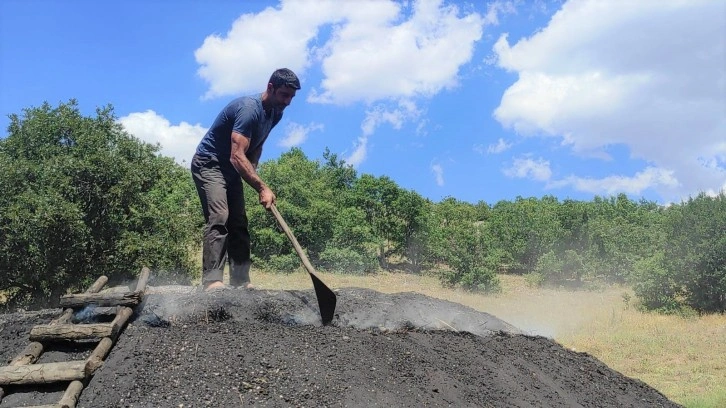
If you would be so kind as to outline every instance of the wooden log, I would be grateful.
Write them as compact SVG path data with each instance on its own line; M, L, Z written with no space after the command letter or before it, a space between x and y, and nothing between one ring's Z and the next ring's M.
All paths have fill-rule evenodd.
M109 337L114 341L134 311L127 307L119 307L116 316L112 322L108 323L82 324L42 325L38 325L32 328L29 337L31 341L44 342L75 340L101 339L105 337Z
M110 351L117 337L123 329L129 318L132 314L133 310L127 307L120 307L116 317L112 323L115 327L114 336L103 338L96 347L92 353L87 359L86 371L90 374L92 374L103 365L103 361Z
M108 278L102 274L86 291L86 293L98 293L108 281ZM51 324L65 324L70 322L73 314L73 308L67 308L60 317L54 320Z
M49 325L68 324L75 323L80 324L87 323L91 323L91 319L95 319L97 323L107 322L113 319L117 315L118 306L92 306L88 308L77 309L77 313L73 313L74 309L70 308L66 309L66 311L70 310L71 312L68 318L62 321L53 320ZM85 315L78 315L82 310ZM73 322L75 318L77 321Z
M114 336L114 325L110 323L99 323L95 324L73 324L51 325L39 325L32 328L29 337L31 341L46 342L73 340L96 339L101 339L105 337L110 337Z
M81 393L84 388L84 382L76 380L71 382L68 386L64 394L60 400L57 406L64 408L75 408L75 406Z
M118 310L118 306L100 306L96 307L91 305L91 309L88 312L86 319L91 318L105 318L105 321L110 321L116 315ZM85 308L78 310L87 310ZM79 318L79 316L74 316L75 318ZM73 321L72 318L69 323Z
M63 311L63 313L58 318L54 320L50 323L51 325L56 324L66 324L70 322L72 318L73 314L73 310L72 308L68 308Z
M68 362L36 364L20 366L8 366L0 367L0 385L17 385L44 384L63 381L83 380L86 376L86 360Z
M113 332L111 338L115 343L116 338L120 333L123 329L126 324L133 313L133 309L126 307L119 307L118 313L114 319L111 323L114 327Z
M103 365L103 360L108 354L114 343L111 338L107 337L100 341L90 356L86 359L86 371L90 374L92 374L99 368Z
M150 272L149 268L143 266L140 277L137 283L136 290L134 291L139 292L144 292L150 276Z
M43 350L43 344L36 342L30 342L23 351L12 360L9 365L13 366L33 364L36 360L37 361Z
M65 295L61 297L60 304L63 307L77 308L92 304L99 306L128 306L133 307L137 305L141 302L142 292L126 292L124 293L102 293L98 294L94 293Z
M100 292L104 285L105 286L108 281L108 279L106 276L102 275L88 288L86 292L89 293L95 293Z
M38 342L31 342L22 352L11 361L9 365L13 366L33 364L34 362L38 360L43 351L43 345ZM108 281L107 276L101 275L86 291L86 293L98 293ZM53 320L50 324L64 324L70 322L73 312L73 308L68 308L57 318ZM5 395L4 390L0 386L0 403Z

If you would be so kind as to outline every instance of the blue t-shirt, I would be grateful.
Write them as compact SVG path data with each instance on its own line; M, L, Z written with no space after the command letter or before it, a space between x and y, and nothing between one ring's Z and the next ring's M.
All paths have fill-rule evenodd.
M262 94L239 97L230 102L219 114L197 147L196 153L198 156L215 158L221 165L230 166L231 144L231 136L233 131L242 134L250 139L250 145L246 153L250 154L263 145L273 127L282 119L282 112L275 109L266 112L263 108L262 101Z

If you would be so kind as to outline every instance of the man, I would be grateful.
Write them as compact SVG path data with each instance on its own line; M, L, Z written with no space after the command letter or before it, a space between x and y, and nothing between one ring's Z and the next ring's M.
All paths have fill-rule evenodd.
M265 91L260 94L238 98L229 103L220 113L199 144L191 163L192 174L201 203L206 223L203 240L203 270L202 281L205 291L224 288L223 273L228 255L230 267L230 284L235 287L252 288L249 275L250 265L250 237L244 203L242 179L258 192L260 204L269 209L276 199L275 194L260 178L256 171L264 143L273 127L281 120L283 111L291 102L300 86L299 78L290 70L285 68L274 71Z

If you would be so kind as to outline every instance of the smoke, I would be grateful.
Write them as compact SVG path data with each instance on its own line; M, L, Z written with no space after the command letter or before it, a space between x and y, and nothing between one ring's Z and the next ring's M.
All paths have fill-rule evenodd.
M228 289L207 293L196 287L173 285L154 288L147 293L141 314L141 321L152 326L161 326L194 322L208 322L226 320L245 322L261 321L289 325L321 325L315 294L311 292L247 290L241 289Z
M349 289L342 292L340 297L342 301L339 312L339 324L360 329L369 329L374 328L388 330L399 330L412 329L464 331L483 336L489 335L495 332L503 331L514 333L520 332L516 327L490 314L478 311L460 304L432 298L418 293L409 292L393 294L385 294L370 290L360 289Z
M261 322L292 326L305 325L322 326L318 303L314 291L274 290L224 290L207 294L195 288L180 286L157 288L146 296L139 319L148 326L163 327L169 325L195 323L207 323L223 320L248 323ZM465 331L484 336L501 331L521 333L516 327L487 313L480 312L460 304L437 299L413 292L386 294L366 289L350 288L337 291L338 297L336 316L332 324L341 327L351 327L364 330L373 329L392 331L417 329L432 330Z
M85 306L81 309L75 312L72 318L73 321L78 322L92 322L96 310L98 306L94 304L90 304Z
M160 287L151 287L147 288L140 316L141 321L152 326L166 326L174 322L187 320L201 312L200 303L195 301L193 295L198 289L190 286L172 285Z

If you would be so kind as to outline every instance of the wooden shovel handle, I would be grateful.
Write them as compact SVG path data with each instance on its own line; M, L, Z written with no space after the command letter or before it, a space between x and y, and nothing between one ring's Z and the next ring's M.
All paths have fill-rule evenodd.
M308 258L289 227L273 203L270 209L279 224L282 228L294 247L304 266L307 271L312 274L315 273L315 270L310 262Z

